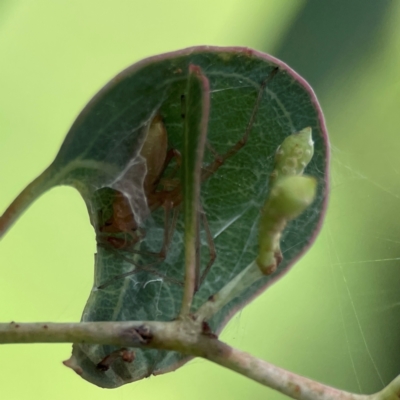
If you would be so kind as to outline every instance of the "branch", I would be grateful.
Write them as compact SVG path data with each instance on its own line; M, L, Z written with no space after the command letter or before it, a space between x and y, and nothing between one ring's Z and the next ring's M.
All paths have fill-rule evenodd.
M400 400L400 375L381 391L372 395L358 395L336 389L295 374L261 360L249 354L233 348L215 338L206 328L200 320L187 319L170 322L138 321L134 322L99 322L77 323L34 323L18 324L13 322L8 324L0 324L0 343L62 343L66 342L81 343L104 344L128 347L152 348L175 351L194 356L202 357L241 374L255 381L296 399L303 400Z

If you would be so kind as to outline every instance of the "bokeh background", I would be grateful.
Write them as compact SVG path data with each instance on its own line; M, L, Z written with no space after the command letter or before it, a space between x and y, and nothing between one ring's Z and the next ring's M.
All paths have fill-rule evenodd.
M225 329L222 339L237 347L284 368L346 390L363 393L378 391L400 372L400 239L399 235L400 163L400 2L387 0L201 0L142 0L0 0L0 213L15 196L52 161L71 123L85 104L108 80L125 67L147 56L199 44L249 46L281 58L309 81L316 91L325 113L332 143L332 189L327 219L316 243L291 272L236 316ZM50 191L31 207L0 243L0 321L78 321L92 284L95 241L83 201L73 189L62 187ZM112 391L100 389L85 382L60 363L70 355L70 344L60 345L12 345L0 347L0 398L7 400L43 399L215 399L284 399L282 395L204 360L195 360L173 373L147 379Z

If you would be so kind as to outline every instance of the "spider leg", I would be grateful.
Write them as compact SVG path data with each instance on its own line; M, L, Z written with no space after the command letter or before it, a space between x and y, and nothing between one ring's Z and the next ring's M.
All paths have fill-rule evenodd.
M253 127L261 102L265 89L267 85L276 75L279 71L279 67L275 67L272 71L264 80L261 84L258 93L257 98L243 136L223 155L219 155L212 147L208 142L206 147L213 153L215 158L214 161L202 169L202 173L201 180L202 182L208 179L212 174L216 172L223 163L228 159L237 153L247 142L249 136Z
M163 260L157 260L156 262L142 266L135 263L131 258L124 255L119 251L110 246L99 245L115 253L118 257L129 263L134 265L135 269L122 274L117 275L109 279L97 287L98 290L104 289L113 283L125 278L133 275L140 272L148 272L156 276L160 277L164 280L181 286L182 282L172 278L170 278L159 272L151 267L158 264ZM159 256L157 253L146 253L146 255L150 255ZM145 252L141 252L138 254L142 254ZM135 253L135 250L131 251Z
M201 215L201 218L204 230L205 230L207 242L209 250L209 260L207 265L196 284L195 291L198 291L215 261L217 255L215 245L205 212L202 210L200 211ZM200 236L199 234L198 237Z
M180 206L174 208L170 205L169 207L164 207L165 212L164 227L164 231L163 242L162 247L159 253L163 258L165 258L170 244L176 228L177 221L179 214L180 210ZM172 219L171 223L169 223L171 208L172 210Z
M247 142L255 122L259 109L265 89L268 84L276 75L279 71L279 67L275 67L272 71L263 81L260 86L252 112L243 135L225 154L221 155L216 151L209 141L206 141L206 147L214 157L214 161L202 168L201 175L201 181L204 182L218 170L224 163L228 159L236 154ZM202 208L200 211L202 224L205 232L209 250L209 260L200 277L200 249L199 236L200 230L198 226L197 243L198 252L197 256L198 258L197 263L199 266L197 272L196 278L195 293L200 288L213 264L214 264L217 255L215 245L205 212Z

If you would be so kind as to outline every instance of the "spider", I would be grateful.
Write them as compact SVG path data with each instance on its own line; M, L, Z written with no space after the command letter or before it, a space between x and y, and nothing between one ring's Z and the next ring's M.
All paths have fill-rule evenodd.
M112 207L112 216L99 226L98 244L115 251L127 261L135 265L135 270L113 277L96 288L103 289L115 281L145 270L182 286L182 282L166 277L151 266L165 260L176 225L183 199L182 184L175 176L181 164L181 155L177 149L168 149L168 135L161 116L156 114L149 126L140 154L145 160L147 169L143 184L143 190L147 200L148 209L150 213L160 208L164 208L164 229L162 246L158 253L150 253L156 258L156 262L143 266L136 265L131 259L122 255L118 250L125 250L140 254L150 254L134 248L145 238L145 231L139 227L133 211L127 198L120 192L116 191ZM267 85L280 70L276 66L261 84L258 93L250 118L243 135L225 154L219 155L207 141L206 146L215 159L200 170L202 183L209 178L224 164L226 160L234 156L246 143L253 127L263 94ZM199 256L197 261L195 291L199 289L216 259L217 253L206 215L200 205L199 217L204 229L209 250L209 260L201 275ZM166 169L169 168L173 159L175 159L175 165L168 177L164 177ZM196 240L198 250L200 245L199 226ZM124 237L109 235L111 234L124 234ZM180 99L184 102L184 96Z

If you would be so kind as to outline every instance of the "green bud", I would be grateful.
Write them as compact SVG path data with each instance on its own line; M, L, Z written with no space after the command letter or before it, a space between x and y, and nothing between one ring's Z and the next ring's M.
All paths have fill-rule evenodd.
M301 175L313 156L314 149L312 137L312 129L308 127L287 137L284 141L278 148L275 155L275 167L271 176L272 182L283 176L297 175Z
M299 132L288 136L277 150L275 157L275 166L270 178L270 192L262 211L259 229L259 253L256 262L263 273L268 275L273 273L283 258L280 248L280 239L287 222L299 216L313 201L316 195L317 182L315 178L301 175L313 156L314 151L311 128L307 127Z
M280 247L280 240L281 234L287 223L289 221L299 216L314 200L316 193L317 182L315 178L306 176L290 176L279 179L271 191L268 199L263 208L259 228L259 254L257 258L257 263L264 274L270 274L274 272L282 258Z
M309 176L288 176L278 180L271 190L269 199L265 205L264 208L268 207L271 211L270 212L276 215L289 220L293 219L300 215L314 200L316 192L316 179Z

